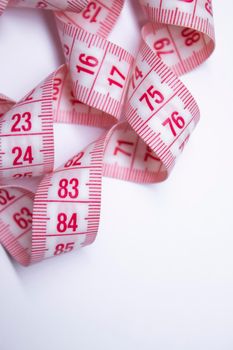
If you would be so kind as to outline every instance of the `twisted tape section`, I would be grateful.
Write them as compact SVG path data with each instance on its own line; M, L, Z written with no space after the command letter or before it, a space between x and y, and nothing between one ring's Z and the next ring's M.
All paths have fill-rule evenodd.
M159 1L141 1L149 22L143 27L141 47L133 65L133 57L123 49L109 42L106 38L118 17L124 1L92 1L78 13L62 12L55 12L58 28L67 64L61 67L17 104L2 95L0 99L1 125L1 169L2 187L0 191L1 217L1 241L8 251L21 263L25 265L93 243L98 229L101 198L101 183L102 175L143 183L162 181L167 177L188 140L199 119L199 109L191 94L179 79L178 76L191 70L203 62L212 53L214 46L214 38L211 1L196 0L192 1L175 0L171 2ZM53 122L81 123L111 128L107 134L71 159L61 168L54 170ZM23 188L15 188L14 179L31 176L42 176L35 195Z
M127 137L120 137L121 145L125 145L125 151L130 155L124 166L114 172L111 166L105 169L108 175L116 176L126 180L135 180L135 176L139 182L149 181L147 175L145 180L142 174L148 171L151 181L160 181L166 179L174 166L177 158L183 150L200 117L199 109L192 95L180 80L178 76L195 68L207 59L214 49L214 34L211 1L196 0L192 1L175 0L171 2L161 1L140 1L150 21L159 21L155 22L149 22L142 28L142 44L135 62L129 87L125 112L126 119L135 132L133 137L129 126L126 132L131 134L130 143L127 143ZM142 149L142 140L147 144L148 150L146 156ZM190 26L184 28L184 24ZM138 176L139 172L142 176Z
M0 192L1 216L1 242L13 257L24 266L45 258L67 252L92 243L95 239L99 223L101 187L104 144L107 138L103 138L95 142L71 159L58 169L54 170L54 137L53 122L83 123L108 127L116 122L118 115L114 110L111 116L100 110L85 105L75 97L72 88L68 69L64 64L17 103L10 103L8 99L2 96L1 143L0 161L1 165L0 173L2 184ZM28 191L22 186L16 187L15 179L22 179L41 176L41 180L35 194ZM109 13L104 12L105 19L100 27L106 29L100 29L107 35L111 29L102 24L109 21ZM116 10L111 18L111 26L117 18L121 7L116 6ZM114 51L113 45L109 42L109 46ZM84 17L88 13L84 11Z

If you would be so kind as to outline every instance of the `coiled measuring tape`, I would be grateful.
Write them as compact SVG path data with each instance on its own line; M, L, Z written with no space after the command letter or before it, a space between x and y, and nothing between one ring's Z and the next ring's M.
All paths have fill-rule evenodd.
M0 8L2 12L7 5L50 9L54 11L66 62L17 103L0 94L0 100L0 241L6 249L19 263L26 265L88 245L94 241L98 230L101 202L101 188L102 176L108 176L126 180L144 183L158 182L166 179L188 140L199 119L199 109L191 94L180 80L179 76L190 71L207 59L214 49L214 31L211 0L139 0L148 20L142 29L142 42L136 58L120 47L108 41L108 36L119 16L124 4L124 0L78 1L54 1L10 0L8 4L4 1L0 1ZM85 124L105 128L104 135L80 152L58 169L54 169L54 135L53 126L55 122ZM35 193L28 190L17 180L36 177L40 177L40 182Z

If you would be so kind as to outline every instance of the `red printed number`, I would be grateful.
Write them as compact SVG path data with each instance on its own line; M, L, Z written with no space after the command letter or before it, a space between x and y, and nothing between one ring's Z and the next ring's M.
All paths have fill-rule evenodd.
M169 126L171 131L174 137L175 136L177 135L176 128L181 129L185 126L185 121L183 117L179 116L179 113L175 111L175 112L172 113L171 117L166 119L162 124L164 126L168 125Z
M116 66L112 66L112 68L110 72L110 75L113 76L115 75L116 77L115 79L111 78L108 78L108 81L111 87L112 83L113 84L119 87L119 88L123 88L123 84L121 82L127 80L126 79L126 78L119 70ZM120 83L119 80L121 81Z
M79 183L78 179L77 178L73 178L69 180L65 178L62 178L59 183L58 196L61 198L66 198L68 197L73 199L78 197L79 193L78 187Z
M13 216L13 218L16 224L22 229L26 229L31 226L32 222L32 214L30 210L26 207L23 207L20 211L20 212L15 213Z
M53 88L53 100L57 100L57 95L59 94L61 83L62 85L62 80L60 78L56 78L54 79Z
M154 107L151 102L151 100L152 98L154 102L158 104L162 103L164 101L164 97L161 92L157 91L159 90L154 90L154 86L152 84L140 98L139 100L140 102L144 102L145 101L147 105L150 109L152 111L154 111Z
M32 177L32 172L27 172L25 173L19 173L12 176L15 178L28 178Z
M8 190L4 189L0 189L0 205L5 205L9 202L15 198L14 194L13 197L9 192Z
M136 66L133 74L132 75L131 81L133 89L135 89L135 81L136 81L144 76L143 75L143 74L141 70Z
M91 69L87 68L88 67L94 68L95 67L98 65L98 59L92 56L85 56L87 55L83 53L79 55L79 61L85 66L76 65L77 71L79 74L82 71L89 74L94 75L95 72Z
M82 14L83 18L87 19L91 22L89 23L96 22L97 22L97 18L102 8L103 7L98 6L95 2L90 2L87 6L85 10L84 10Z
M207 0L205 4L205 8L208 13L212 16L213 16L212 3L212 1L211 0Z
M30 164L32 163L34 158L33 159L32 152L32 147L30 146L28 146L24 153L21 147L14 147L12 150L12 154L16 154L16 156L14 160L13 161L13 165L22 165L26 162L28 162Z
M80 152L78 155L68 161L64 166L66 168L78 166L82 165L81 164L80 160L83 158L84 154L84 152Z
M74 233L76 231L78 227L77 220L77 214L75 213L72 214L69 220L67 216L65 213L59 213L57 217L57 222L58 220L57 226L57 230L59 233L63 233L67 231L67 229L71 229Z
M31 90L25 97L24 100L27 101L32 101L33 99L33 95L36 89Z
M189 28L186 28L182 30L181 34L185 39L185 44L186 46L190 46L199 41L200 39L200 33L198 33L198 32L194 30Z
M145 162L149 160L150 159L154 160L155 161L160 161L160 159L154 155L153 151L152 150L148 145L147 148L146 153L144 159Z
M75 242L71 242L64 244L62 243L58 244L55 248L55 250L54 255L56 256L57 255L61 255L59 254L64 253L72 251L74 247Z
M129 152L129 148L130 148L135 144L132 142L120 140L117 140L118 146L115 147L114 152L115 157L118 153L119 152L127 156L131 156L132 154L133 153ZM123 149L126 148L127 150ZM131 147L128 147L129 146Z
M14 123L11 128L11 132L17 132L26 131L30 131L32 127L31 118L31 114L30 112L26 112L22 114L20 114L18 113L13 115L11 119L15 122Z
M158 40L154 43L154 48L157 52L157 55L160 59L161 57L161 55L171 54L175 51L171 49L169 50L167 50L166 47L171 45L171 41L167 38L162 38ZM164 49L165 47L165 51Z

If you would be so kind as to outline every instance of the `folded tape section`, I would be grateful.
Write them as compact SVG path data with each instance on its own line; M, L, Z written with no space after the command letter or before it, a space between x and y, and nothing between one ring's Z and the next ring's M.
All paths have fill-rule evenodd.
M1 181L0 198L0 240L3 245L16 260L25 265L67 252L92 243L97 235L100 215L102 175L142 183L160 182L167 178L189 139L200 117L199 109L192 95L178 77L194 69L208 58L214 49L214 32L211 0L176 0L172 1L154 0L140 0L148 22L142 28L141 45L136 57L108 40L108 36L119 16L125 1L117 0L87 1L59 1L43 2L11 0L10 6L45 8L55 10L56 22L66 63L59 68L17 103L0 94L0 177ZM103 136L80 152L58 169L54 169L54 122L73 123L103 127ZM36 176L41 177L35 194L16 184L15 179L29 179ZM5 4L2 0L0 7L3 11Z

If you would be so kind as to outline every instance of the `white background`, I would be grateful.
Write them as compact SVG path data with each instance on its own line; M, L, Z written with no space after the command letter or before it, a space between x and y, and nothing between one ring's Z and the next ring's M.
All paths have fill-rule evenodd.
M140 185L104 178L101 220L98 237L95 244L77 253L72 253L25 268L14 263L0 246L0 350L65 350L132 350L200 350L233 350L233 198L233 135L233 80L232 59L233 55L232 24L233 4L231 0L220 1L216 0L214 4L217 44L216 52L203 66L182 78L197 100L202 113L202 119L170 178L166 182L155 185ZM0 91L16 99L20 98L60 64L63 60L51 13L31 10L8 10L0 20ZM60 156L56 162L61 162L97 136L102 131L83 127L64 126L56 128L56 135L60 134L60 144L56 146ZM111 39L132 51L137 45L138 32L136 19L132 15L139 10L135 0L127 3Z

